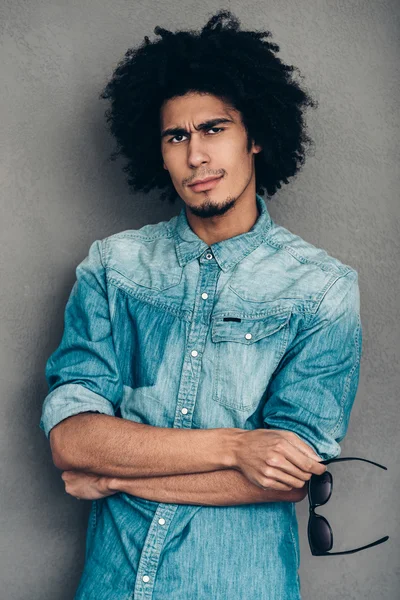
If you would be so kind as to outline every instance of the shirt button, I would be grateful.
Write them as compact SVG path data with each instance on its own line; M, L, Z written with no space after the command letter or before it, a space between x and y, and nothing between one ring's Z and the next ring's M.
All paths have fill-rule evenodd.
M206 259L210 260L211 258L212 260L213 256L211 253L208 253L204 256L206 256Z
M160 518L158 521L158 522L160 525L164 525L165 524L165 520L164 518Z
M250 339L252 338L252 334L250 333L246 333L245 336L246 339Z
M203 298L201 299L206 299L208 298L208 294L206 293L202 293L201 297Z
M188 409L186 408L182 408L181 410L182 414L186 414L188 413Z
M196 350L193 350L191 353L192 356L195 357L199 354L198 353Z
M144 575L143 578L142 578L144 582L148 582L150 579L150 577L146 575Z

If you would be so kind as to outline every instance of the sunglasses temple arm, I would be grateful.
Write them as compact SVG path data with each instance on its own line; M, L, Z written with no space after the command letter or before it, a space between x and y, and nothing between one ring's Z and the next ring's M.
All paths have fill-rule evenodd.
M388 468L384 466L369 460L360 458L352 457L344 457L342 458L337 458L329 459L321 461L321 464L326 464L326 465L332 462L338 462L352 460L359 460L365 462L367 462L385 470Z
M325 555L341 555L354 553L374 546L382 543L388 540L390 536L386 536L372 543L362 547L357 548L352 550L339 552L329 552L322 554Z

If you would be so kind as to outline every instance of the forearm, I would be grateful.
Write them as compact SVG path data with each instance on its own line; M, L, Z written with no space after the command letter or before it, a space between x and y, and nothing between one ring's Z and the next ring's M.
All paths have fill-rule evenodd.
M241 472L233 469L208 472L166 476L129 479L113 478L107 480L107 487L114 492L123 492L146 499L158 502L184 504L218 506L228 506L244 504L281 501L296 502L300 501L307 495L308 481L303 488L293 488L289 491L273 490L265 490L250 482Z
M232 468L235 453L236 441L235 433L243 430L232 428L198 429L200 430L162 427L156 427L102 414L82 413L68 418L51 429L50 440L55 465L62 470L76 470L100 474L110 477L134 478L199 473Z

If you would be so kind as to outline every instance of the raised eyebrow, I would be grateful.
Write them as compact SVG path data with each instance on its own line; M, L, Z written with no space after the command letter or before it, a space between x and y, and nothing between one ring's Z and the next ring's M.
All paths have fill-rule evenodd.
M225 118L218 118L216 119L212 119L199 124L195 129L199 131L200 130L209 129L221 123L231 123L235 122L231 119ZM179 135L187 135L189 132L183 128L177 127L173 128L169 128L165 130L161 133L161 138L163 138L170 135L174 136Z

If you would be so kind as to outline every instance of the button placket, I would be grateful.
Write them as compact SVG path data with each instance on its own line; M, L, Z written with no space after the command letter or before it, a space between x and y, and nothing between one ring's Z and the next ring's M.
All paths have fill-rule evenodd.
M160 503L155 513L147 535L145 543L141 554L134 592L134 598L142 600L147 599L152 597L153 589L160 555L168 532L168 528L179 505L166 504Z
M213 306L213 301L216 291L218 277L220 272L217 263L204 261L205 253L200 260L200 273L198 279L191 324L187 340L187 348L193 349L186 352L186 356L183 364L174 427L191 427L191 423L201 369L201 359L207 337ZM204 302L205 298L212 302Z
M209 328L219 273L219 269L212 254L208 252L207 261L200 261L200 271L195 299L195 303L187 341L187 348L197 348L187 352L183 363L174 423L173 428L191 428L193 412L201 370L201 362L200 358L204 349ZM134 597L142 600L151 598L156 577L158 564L168 529L168 525L179 505L159 503L151 525L142 551L136 583ZM209 292L200 292L206 288ZM212 302L203 302L208 298ZM169 520L165 523L164 515ZM160 513L164 516L160 518Z

